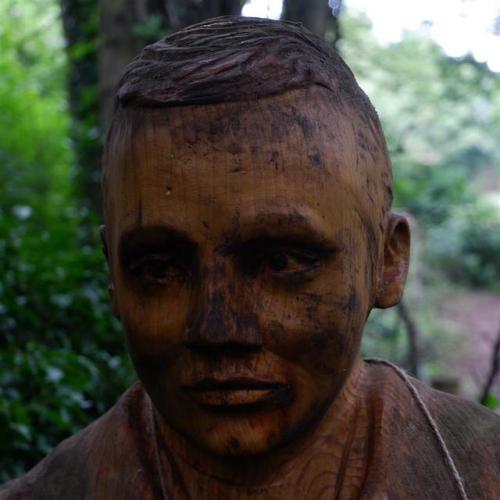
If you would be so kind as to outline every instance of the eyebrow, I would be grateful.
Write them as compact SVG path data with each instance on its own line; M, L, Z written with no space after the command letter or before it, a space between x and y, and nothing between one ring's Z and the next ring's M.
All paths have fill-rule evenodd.
M331 229L327 227L320 216L308 209L287 209L263 210L251 215L244 215L239 217L237 222L223 235L223 243L216 248L223 253L231 252L240 245L250 241L261 240L285 240L306 243L327 248L335 248L336 243L331 236ZM137 256L146 253L160 252L172 247L189 251L194 251L197 246L196 242L184 231L167 223L160 223L150 226L135 226L124 230L119 241L119 254L122 261L127 262Z
M237 227L233 228L232 235L235 243L241 243L252 240L261 239L275 239L307 241L318 246L335 246L335 243L331 237L331 231L317 214L310 213L306 210L293 209L291 210L274 210L265 210L251 216L241 216L238 222Z

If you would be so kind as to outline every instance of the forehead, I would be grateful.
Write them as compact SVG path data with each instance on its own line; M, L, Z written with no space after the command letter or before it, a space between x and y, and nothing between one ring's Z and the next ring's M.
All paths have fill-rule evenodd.
M383 207L384 201L377 177L386 166L382 164L386 160L379 145L379 139L350 107L333 103L329 92L317 86L249 102L224 103L204 106L189 106L140 112L116 131L108 151L105 199L107 218L120 218L123 227L137 223L137 214L141 212L142 224L152 223L156 212L173 215L180 206L183 213L214 213L225 199L234 209L246 211L253 207L256 214L265 211L266 207L304 207L304 211L321 213L322 218L344 206L356 211L365 219Z

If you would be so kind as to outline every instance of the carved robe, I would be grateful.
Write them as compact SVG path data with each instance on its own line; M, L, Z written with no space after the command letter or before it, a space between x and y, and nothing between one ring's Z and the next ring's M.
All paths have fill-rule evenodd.
M241 484L236 475L221 477L216 470L206 471L202 456L190 453L186 441L164 425L157 426L149 398L139 383L130 388L110 411L78 434L66 440L26 475L0 488L0 500L31 499L100 499L161 500L166 493L170 499L272 499L285 498L308 499L426 499L445 500L462 498L457 481L462 481L468 499L500 499L500 417L480 406L434 390L413 379L410 384L416 389L417 397L394 368L378 363L362 362L359 366L359 376L342 393L307 439L307 450L304 444L291 444L291 450L280 463L269 466L265 457L251 457L256 469L252 484ZM438 428L436 433L416 398L420 399ZM331 411L337 412L334 420L327 418ZM227 460L228 471L235 461Z

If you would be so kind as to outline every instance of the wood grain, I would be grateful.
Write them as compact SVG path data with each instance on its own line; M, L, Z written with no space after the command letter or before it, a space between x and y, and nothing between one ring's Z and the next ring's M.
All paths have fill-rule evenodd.
M170 436L161 446L162 459L169 497L173 499L308 499L458 499L454 483L427 423L415 406L407 388L389 367L362 364L357 383L350 385L342 396L349 404L343 416L327 414L313 435L306 438L309 449L280 464L276 470L266 471L266 465L261 463L258 474L251 477L252 485L242 485L203 468L192 459L186 462L185 453L192 446L162 424L162 436ZM62 443L55 451L24 477L3 486L0 492L1 500L28 499L161 499L157 463L154 458L154 445L148 410L147 397L140 384L136 384L124 395L113 409L79 434ZM470 499L499 499L500 418L479 406L431 389L413 380L437 422L462 476ZM344 438L338 426L347 426L350 430Z

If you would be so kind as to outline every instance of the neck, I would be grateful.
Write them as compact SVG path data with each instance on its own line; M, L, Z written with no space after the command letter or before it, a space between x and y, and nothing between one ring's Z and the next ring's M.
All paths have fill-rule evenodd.
M347 470L349 461L359 461L359 456L354 457L351 453L352 444L359 439L358 421L360 416L360 405L362 389L362 363L357 360L342 390L316 425L306 433L289 444L264 455L247 457L230 458L215 456L195 446L171 428L160 415L156 413L158 443L166 476L172 475L167 472L173 460L189 485L193 480L192 475L198 476L195 481L206 480L222 483L231 488L242 488L250 492L256 488L260 490L277 485L292 484L296 481L306 482L315 480L322 471L328 473L330 489L338 490L338 484Z

